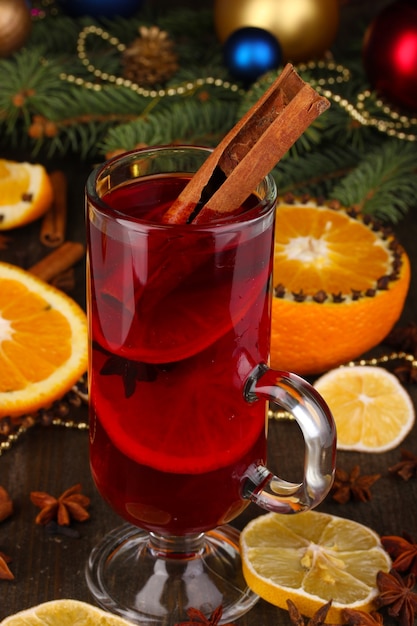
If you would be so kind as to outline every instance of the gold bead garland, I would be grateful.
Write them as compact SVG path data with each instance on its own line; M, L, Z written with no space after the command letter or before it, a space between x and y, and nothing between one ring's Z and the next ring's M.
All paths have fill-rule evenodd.
M18 429L13 433L9 434L6 439L6 440L0 443L0 458L2 454L11 449L14 444L18 441L18 439L28 431L30 427L20 425ZM88 423L84 422L79 422L72 420L67 420L60 418L54 418L51 423L52 426L58 426L63 427L69 429L74 429L82 431L90 429Z
M311 62L296 66L299 71L327 69L335 72L336 76L316 79L312 78L310 82L316 89L322 95L338 104L344 110L354 119L364 126L371 126L376 128L380 132L399 139L413 142L417 140L417 136L416 132L410 132L411 126L417 126L417 118L408 116L397 111L385 103L380 99L375 100L375 104L388 119L372 117L366 109L365 102L376 95L371 90L367 89L357 94L356 99L356 104L352 104L349 100L339 95L334 93L327 87L349 81L351 77L351 73L349 69L340 64L337 64L333 61L311 61Z
M356 95L356 103L352 103L346 98L332 91L329 87L347 82L351 79L351 71L346 67L331 60L322 60L301 63L296 66L298 72L327 70L335 75L310 79L311 83L319 93L331 100L347 112L349 116L364 126L374 127L380 132L392 137L411 142L417 141L417 132L411 129L417 125L417 119L398 112L390 107L380 99L376 99L375 104L388 119L377 117L372 117L366 109L366 101L375 96L369 88ZM130 89L139 95L151 98L159 98L186 95L205 85L221 87L243 95L245 91L236 84L224 79L213 77L203 77L174 86L157 89L147 89L130 80L101 70L92 63L87 55L86 44L87 38L92 35L97 36L110 44L121 54L126 50L127 46L102 28L94 25L90 25L84 28L79 34L77 45L77 55L83 65L95 78L105 82ZM98 91L102 90L102 84L63 72L59 74L61 80L92 90Z
M161 97L159 98L190 94L197 88L209 85L229 89L234 92L243 92L239 86L223 79L212 77L199 78L193 81L188 81L175 87L169 87L165 89L147 89L128 79L104 72L92 64L87 55L86 48L86 41L89 35L95 35L101 38L115 48L119 53L123 53L126 49L126 45L121 42L117 37L112 36L106 31L100 27L93 25L83 28L79 35L77 45L77 55L81 62L92 75L101 80L112 84L130 89L139 95L152 98ZM98 91L102 90L102 85L94 82L84 80L71 74L61 73L60 79L90 89Z

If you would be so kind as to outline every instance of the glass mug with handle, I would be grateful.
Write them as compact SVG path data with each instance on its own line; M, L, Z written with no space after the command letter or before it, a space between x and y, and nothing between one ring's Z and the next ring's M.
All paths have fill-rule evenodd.
M178 146L143 149L119 155L91 173L87 183L87 304L90 339L89 383L90 401L90 454L92 474L100 494L127 523L108 534L92 552L86 569L89 588L100 605L141 624L174 624L187 618L186 609L192 607L208 615L221 604L225 622L237 619L252 607L258 597L247 588L240 569L239 532L228 524L253 501L266 510L291 514L315 507L327 495L333 480L336 440L334 422L326 404L310 384L293 374L268 369L272 268L276 190L272 176L266 176L238 212L201 224L165 224L163 215L211 151L202 147ZM269 401L292 413L305 439L304 479L301 483L283 480L266 468L266 414Z

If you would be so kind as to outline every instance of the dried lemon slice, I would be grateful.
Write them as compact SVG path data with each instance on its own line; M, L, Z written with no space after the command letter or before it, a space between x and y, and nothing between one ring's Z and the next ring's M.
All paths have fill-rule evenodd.
M287 599L292 600L303 615L310 617L325 603L332 599L332 605L328 614L329 623L342 623L342 610L346 608L367 611L374 610L373 601L378 593L376 577L378 571L390 571L391 560L383 548L377 534L367 527L350 520L318 512L308 511L294 516L289 516L270 513L254 519L243 530L240 537L243 570L248 586L262 598L277 606L287 609Z
M132 624L122 618L104 611L94 606L87 603L71 599L61 599L43 603L19 612L4 619L0 624L0 626L112 626L129 626Z
M395 448L402 442L413 426L415 419L415 412L410 396L395 376L383 368L370 366L356 366L354 367L345 367L329 371L317 380L314 385L317 390L324 398L332 411L336 425L339 449L366 452L382 452Z

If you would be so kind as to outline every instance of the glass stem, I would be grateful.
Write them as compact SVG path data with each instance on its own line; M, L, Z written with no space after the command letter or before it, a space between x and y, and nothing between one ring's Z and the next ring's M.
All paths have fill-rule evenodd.
M205 550L205 533L199 533L181 536L168 536L162 535L152 532L149 533L148 549L154 557L172 559L190 559L201 556Z

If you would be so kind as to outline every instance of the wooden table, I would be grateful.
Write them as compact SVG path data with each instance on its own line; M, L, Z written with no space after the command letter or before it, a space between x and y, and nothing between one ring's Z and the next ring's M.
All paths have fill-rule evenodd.
M89 471L87 430L53 426L37 426L31 429L0 457L0 484L8 490L14 501L15 511L12 517L0 524L0 550L12 557L11 568L15 576L15 581L0 581L0 619L10 614L47 600L67 597L92 602L84 577L85 564L91 549L107 531L122 523L96 493ZM367 525L380 534L402 534L405 530L417 540L417 477L406 481L389 473L387 469L400 459L400 448L384 454L365 454L342 452L338 453L338 466L348 470L359 464L363 474L382 474L372 489L372 501L340 505L328 497L318 510L355 520ZM34 522L37 510L28 498L31 491L42 490L58 496L65 488L80 482L85 493L91 497L91 521L73 526L80 532L78 538L50 534ZM270 420L269 448L271 469L291 472L302 454L299 437L294 423ZM69 180L69 207L68 239L84 241L83 187L90 168L88 164L74 164L70 159L56 165L65 169ZM0 260L9 260L27 268L45 253L38 243L38 223L28 227L7 234L8 240L2 240L7 247L0 250ZM394 229L410 256L414 270L410 291L401 321L401 326L417 318L417 213L410 209L409 215ZM236 622L240 626L280 625L289 624L288 613L260 600L248 614ZM81 262L77 268L77 285L72 294L84 307L84 266ZM234 523L239 529L261 511L252 504ZM404 442L403 447L417 454L417 425ZM87 410L84 406L73 410L73 418L87 421ZM408 389L417 408L417 384ZM382 346L375 353L390 354L391 348Z

